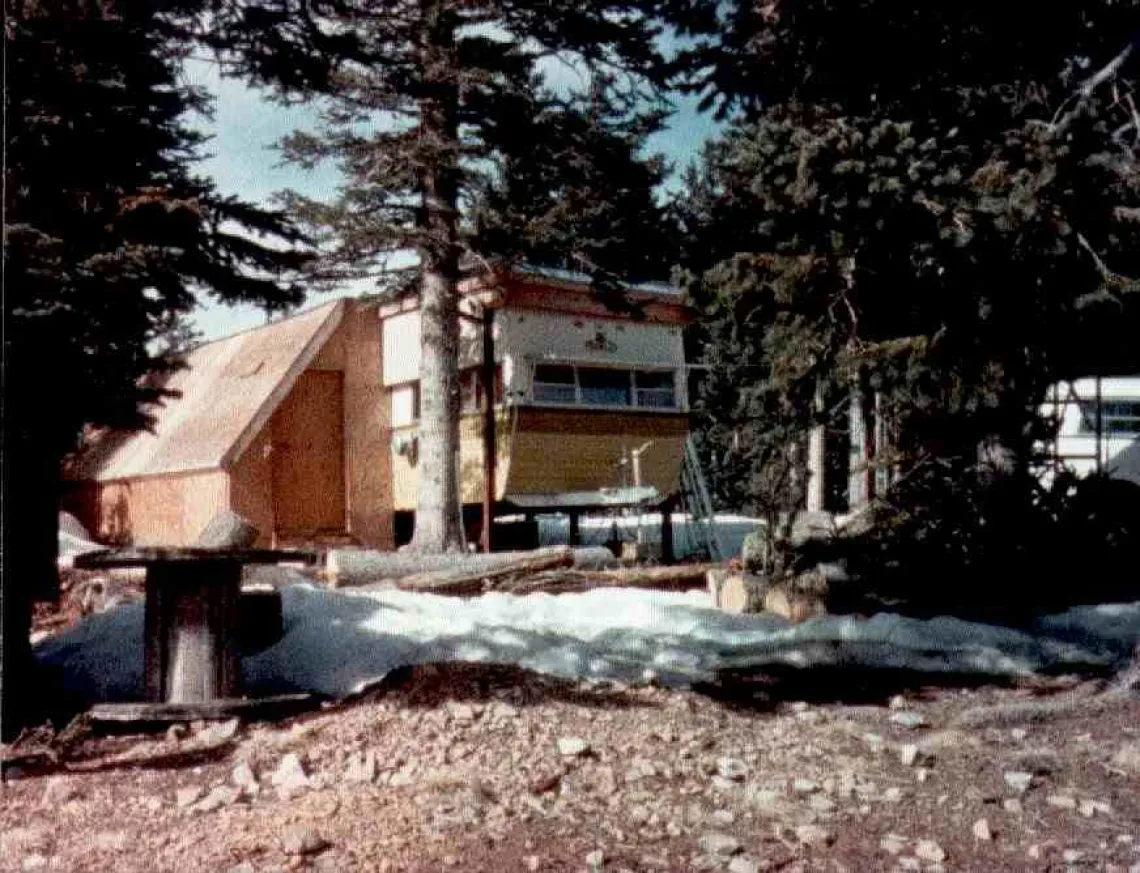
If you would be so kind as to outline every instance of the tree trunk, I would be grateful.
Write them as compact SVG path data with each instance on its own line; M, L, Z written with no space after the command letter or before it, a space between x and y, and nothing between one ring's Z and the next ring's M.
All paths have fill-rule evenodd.
M57 585L56 559L58 550L58 494L59 460L43 449L47 441L26 436L6 427L3 459L3 544L0 565L0 740L11 740L21 728L40 719L42 712L36 709L36 683L32 675L34 666L29 639L33 600L54 598ZM41 698L38 703L49 703Z
M413 547L420 552L440 552L461 547L462 538L458 468L459 450L459 390L458 367L459 336L458 299L458 90L454 74L455 21L446 4L437 0L422 0L425 42L422 53L425 88L420 104L420 129L427 156L420 176L422 207L419 222L422 278L420 307L422 348L420 372L421 398L419 444L418 502Z

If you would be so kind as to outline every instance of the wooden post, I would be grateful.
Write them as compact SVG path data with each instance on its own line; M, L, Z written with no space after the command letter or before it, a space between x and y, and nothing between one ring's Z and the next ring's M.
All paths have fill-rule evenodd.
M147 699L154 702L194 703L239 696L241 683L240 640L239 636L241 564L230 559L154 564L148 568L145 613L145 670Z
M495 413L496 373L494 349L494 310L484 306L482 313L482 356L484 491L482 513L483 521L481 543L483 552L491 552L493 547L492 531L495 499L497 488L496 476L497 460L497 447Z

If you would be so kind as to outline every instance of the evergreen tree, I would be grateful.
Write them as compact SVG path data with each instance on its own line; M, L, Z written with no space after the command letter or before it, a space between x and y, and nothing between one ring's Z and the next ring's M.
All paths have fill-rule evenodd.
M664 65L658 50L657 0L626 0L584 4L560 0L539 5L503 0L461 3L450 0L398 0L382 3L363 0L220 0L214 39L244 74L277 87L285 97L319 95L322 113L320 130L291 136L285 154L302 165L335 159L346 173L346 185L331 204L293 197L289 204L312 225L326 230L323 242L331 275L382 268L392 251L413 250L418 258L410 281L419 281L422 329L419 491L414 545L424 551L455 548L460 541L456 464L458 444L458 284L460 258L469 247L462 213L486 187L481 183L509 142L522 146L558 122L551 102L537 127L533 118L535 75L542 58L560 58L586 73L601 103L649 97L664 80ZM572 136L554 172L572 174L577 141L595 136L585 127L572 131L568 121L561 128ZM594 125L606 124L608 110L595 116ZM538 154L552 156L544 145Z
M1140 370L1135 344L1139 196L1135 154L1140 135L1133 94L1136 71L1130 39L1140 21L1140 3L1103 0L1034 15L1026 4L874 2L840 7L824 2L725 5L724 39L698 41L706 96L735 118L728 135L708 149L678 206L687 238L682 249L694 298L708 310L705 340L713 373L705 385L704 406L714 422L705 435L727 474L777 482L770 465L814 423L846 415L840 401L851 389L874 390L898 432L891 461L906 473L891 499L907 522L894 542L927 549L922 569L962 576L962 567L1001 563L979 543L990 540L1006 551L996 578L1025 558L1046 507L1030 468L1049 423L1038 412L1048 386L1061 378ZM998 444L1010 459L998 489L977 456L980 444ZM762 497L785 508L797 495L778 488Z
M206 109L204 96L180 84L179 70L199 3L189 0L6 0L4 293L4 486L2 715L5 733L20 723L18 682L26 680L29 609L34 593L54 590L60 461L76 448L84 426L140 427L146 423L145 404L162 395L149 375L175 365L172 355L187 335L181 320L205 290L224 302L257 302L272 310L298 302L301 291L278 281L282 272L298 268L306 257L293 247L301 239L283 218L221 195L190 171L202 138L185 127L186 112Z

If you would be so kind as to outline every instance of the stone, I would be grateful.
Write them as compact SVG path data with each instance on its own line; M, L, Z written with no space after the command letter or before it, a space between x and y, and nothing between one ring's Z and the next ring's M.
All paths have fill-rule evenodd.
M603 869L605 861L605 855L601 849L592 851L586 855L585 861L587 869L590 873L594 873Z
M729 826L735 823L736 819L735 814L728 810L722 809L718 809L713 811L710 818L713 823L720 826Z
M784 800L780 793L773 789L761 788L750 792L747 797L749 804L758 810L770 814L780 814L784 807Z
M283 756L277 768L271 776L271 783L276 789L279 797L286 800L291 798L309 787L309 780L296 753L290 752Z
M805 845L815 847L826 847L835 841L835 834L825 827L814 824L804 824L796 827L795 832L796 840Z
M1067 849L1062 852L1062 859L1068 864L1076 864L1084 858L1085 854L1084 852L1076 849Z
M742 761L728 757L717 758L716 765L716 772L722 777L734 781L742 781L748 773L748 766Z
M700 849L705 854L717 858L726 859L741 852L743 847L739 839L721 832L710 832L700 837L699 842Z
M882 798L885 802L892 803L899 803L903 798L904 794L902 789L897 786L891 786L883 793Z
M793 791L798 794L813 794L819 792L821 788L820 784L813 780L801 777L794 780L793 785Z
M881 838L879 845L881 849L891 855L898 855L905 849L908 844L908 839L897 834L890 833Z
M1127 742L1120 746L1113 756L1111 764L1132 774L1140 774L1140 742Z
M26 871L42 870L46 868L48 864L48 859L44 856L40 854L32 854L23 858L21 862L21 870Z
M912 711L898 711L891 714L889 718L890 722L905 728L912 729L928 726L928 722L924 716L919 713Z
M231 773L231 780L242 792L251 797L256 797L260 792L260 786L256 776L249 764L245 761L239 761Z
M180 808L185 808L191 806L203 797L205 790L202 786L195 785L193 786L188 786L178 789L176 793L176 806Z
M346 781L356 783L370 783L375 780L378 768L375 750L367 750L351 757L346 765L345 774Z
M534 873L540 869L541 863L540 858L536 855L529 855L524 860L524 865L529 872Z
M1025 728L1021 727L1011 728L1010 735L1014 741L1020 742L1024 740L1028 737L1029 731Z
M129 836L126 831L107 831L98 833L94 836L93 843L97 850L108 852L120 852L125 850L130 844Z
M915 856L925 861L932 863L941 863L946 857L946 852L937 842L927 839L921 839L916 842L914 852Z
M809 807L814 811L821 814L826 815L835 811L836 807L836 803L828 796L821 794L811 795L809 802Z
M918 761L919 755L919 747L915 744L909 743L901 746L899 750L900 761L902 765L908 767L912 766Z
M975 839L981 841L991 841L993 838L993 833L988 821L985 817L975 821L972 827L972 832Z
M1111 805L1107 802L1087 799L1080 800L1078 808L1081 815L1087 818L1090 818L1097 814L1106 815L1110 815L1112 811Z
M476 717L476 713L474 707L466 703L448 702L447 709L452 718L457 722L464 724L472 723Z
M755 611L756 604L755 587L749 584L749 577L742 573L734 573L721 569L712 569L706 572L706 580L713 606L726 612L739 613Z
M209 813L232 804L240 798L241 792L240 788L223 785L214 788L190 808L192 812Z
M298 856L318 854L330 846L329 842L320 836L316 830L308 826L298 825L286 829L281 837L281 849L286 855Z
M1074 797L1067 795L1062 795L1055 794L1046 796L1046 801L1049 805L1060 809L1073 810L1077 809L1077 802Z
M1019 814L1023 812L1023 807L1021 801L1017 798L1004 798L1002 804L1004 810L1012 814Z
M585 740L578 737L562 737L557 742L559 754L563 757L572 758L586 755L590 749L589 745Z
M80 793L73 780L60 776L52 776L46 782L41 800L41 807L57 807L77 798Z
M901 694L896 694L891 697L888 702L888 708L891 710L902 710L908 708L908 702L905 696Z
M208 749L220 747L231 741L236 735L240 727L240 720L235 718L224 721L211 723L194 734L191 741L195 748Z
M761 873L762 867L758 861L746 855L738 855L730 860L727 869L728 873Z
M250 521L232 510L223 510L214 516L202 530L195 541L194 546L200 548L235 549L249 549L256 543L260 532Z
M1018 793L1025 793L1031 787L1033 780L1033 776L1031 773L1022 771L1007 771L1003 773L1003 777L1006 784L1010 789Z

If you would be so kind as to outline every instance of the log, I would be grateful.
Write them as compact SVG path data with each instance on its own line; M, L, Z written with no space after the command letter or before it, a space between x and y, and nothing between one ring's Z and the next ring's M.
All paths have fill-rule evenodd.
M551 555L564 555L569 549L565 546L555 546L535 550L484 554L459 553L449 554L420 554L409 552L383 552L361 549L337 549L329 551L324 574L334 587L365 585L376 583L391 585L393 580L415 575L464 573L472 575L485 574L529 560ZM596 564L602 560L603 552L611 562L613 557L601 548L571 550L575 561L587 561Z
M498 566L473 570L463 566L452 570L439 570L406 576L395 581L395 586L402 590L456 596L472 596L499 589L504 585L504 580L572 566L574 559L572 550L566 546L532 552L528 557Z
M706 588L706 572L720 564L693 564L592 571L580 570L558 570L535 574L523 579L503 584L498 590L519 595L534 593L572 593L601 588L617 588L621 587L668 591L680 591Z

